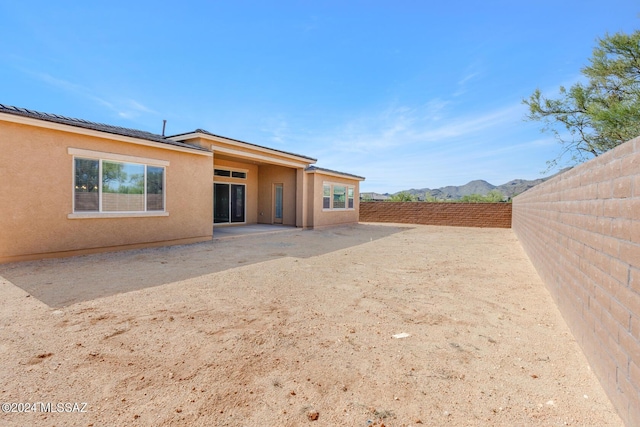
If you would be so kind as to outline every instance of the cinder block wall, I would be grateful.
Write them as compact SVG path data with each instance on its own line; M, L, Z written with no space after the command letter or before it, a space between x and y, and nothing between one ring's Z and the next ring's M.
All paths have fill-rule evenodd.
M513 229L536 269L552 294L560 310L613 403L628 426L640 426L640 138L636 138L599 157L570 170L517 196L513 201Z
M512 207L510 203L444 203L422 202L360 202L359 222L385 222L452 226L510 228L511 224Z

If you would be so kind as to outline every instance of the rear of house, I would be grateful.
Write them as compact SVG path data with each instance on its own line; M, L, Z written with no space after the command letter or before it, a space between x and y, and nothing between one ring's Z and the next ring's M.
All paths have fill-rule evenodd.
M190 243L211 240L214 226L228 226L263 223L305 227L314 227L357 222L360 177L311 166L315 159L215 135L202 129L171 137L0 105L0 230L0 262L6 262L153 246Z
M198 128L195 132L173 136L173 140L208 149L213 152L213 213L215 226L226 226L246 224L279 224L306 228L358 222L359 183L363 177L311 166L317 159L219 136ZM326 198L330 198L332 203L327 203Z

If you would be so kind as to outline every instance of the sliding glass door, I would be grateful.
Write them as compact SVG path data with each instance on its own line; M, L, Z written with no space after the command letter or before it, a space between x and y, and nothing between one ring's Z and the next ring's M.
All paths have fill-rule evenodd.
M214 183L214 223L240 223L245 222L245 185L220 183Z
M222 223L229 222L230 217L229 212L229 190L230 192L229 184L219 184L215 183L214 186L214 223Z
M230 207L231 215L231 222L245 222L245 185L230 184L231 194Z

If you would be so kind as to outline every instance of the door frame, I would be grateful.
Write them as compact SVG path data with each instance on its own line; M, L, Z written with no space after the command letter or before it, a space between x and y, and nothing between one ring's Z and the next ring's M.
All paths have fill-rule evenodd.
M247 223L247 184L243 183L228 182L220 181L214 181L213 190L213 195L214 225L217 226L232 225L238 224L238 225ZM228 214L229 221L225 222L215 222L215 205L216 201L215 192L215 188L216 184L227 185L229 189ZM232 221L232 202L231 191L232 185L238 185L244 187L243 196L244 196L243 205L244 214L243 215L244 221L240 222L236 222Z

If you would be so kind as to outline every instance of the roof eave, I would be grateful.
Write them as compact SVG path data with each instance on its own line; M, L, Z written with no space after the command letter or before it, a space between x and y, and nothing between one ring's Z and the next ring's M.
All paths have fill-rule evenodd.
M287 157L304 164L309 165L317 162L317 159L306 156L267 147L235 139L212 134L208 132L195 131L193 132L170 136L166 138L179 141L195 138L200 138L211 141L224 143L241 147L250 147L256 150L274 155Z
M359 181L363 181L367 178L351 174L322 168L314 166L310 166L304 171L307 173L320 173L326 175L355 180Z

